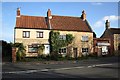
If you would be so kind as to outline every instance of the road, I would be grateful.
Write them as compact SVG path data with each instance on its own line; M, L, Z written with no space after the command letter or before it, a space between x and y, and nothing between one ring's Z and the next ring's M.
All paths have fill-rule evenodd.
M23 80L23 78L26 79L33 79L31 80L38 78L36 79L45 78L80 78L84 79L93 78L91 79L102 78L100 79L105 78L117 79L119 78L118 76L118 72L120 68L119 69L118 63L119 65L118 58L119 57L103 57L105 58L91 59L79 61L73 63L57 64L41 64L38 62L25 62L13 63L15 64L11 63L4 63L2 66L2 78L5 79L18 79L18 78Z

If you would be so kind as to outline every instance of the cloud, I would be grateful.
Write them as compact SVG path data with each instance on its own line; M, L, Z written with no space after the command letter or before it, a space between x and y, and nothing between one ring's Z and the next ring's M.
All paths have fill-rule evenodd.
M97 28L104 27L106 19L107 20L111 21L109 22L114 22L119 20L120 18L120 16L112 15L108 16L105 16L101 19L96 22L95 23L93 26L95 28Z
M94 25L94 27L98 28L102 26L104 26L103 23L103 21L97 21Z
M112 16L106 16L102 19L105 21L106 20L115 21L119 19L120 19L120 16L110 15Z
M93 2L92 5L102 5L102 3L98 2Z

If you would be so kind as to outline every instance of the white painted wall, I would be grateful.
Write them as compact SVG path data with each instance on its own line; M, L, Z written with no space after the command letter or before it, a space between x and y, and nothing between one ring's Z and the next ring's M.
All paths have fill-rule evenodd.
M44 45L45 49L45 54L49 54L50 52L50 45L48 44L46 44Z

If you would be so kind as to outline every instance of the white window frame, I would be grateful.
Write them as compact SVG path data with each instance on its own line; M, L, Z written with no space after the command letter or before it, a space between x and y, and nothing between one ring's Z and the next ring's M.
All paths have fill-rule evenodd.
M60 54L66 54L67 53L67 49L65 48L60 48L59 51Z
M30 38L30 31L23 31L23 38Z
M36 37L39 38L43 38L43 31L37 31L36 33Z
M82 53L88 53L89 52L89 48L82 48ZM84 49L84 50L83 51L83 49Z
M28 45L28 53L37 53L38 51L39 50L37 48L37 47L33 47L32 45ZM36 50L33 48L36 48L37 49L36 51L29 50L31 49Z
M82 36L81 39L81 41L86 42L88 41L88 36Z

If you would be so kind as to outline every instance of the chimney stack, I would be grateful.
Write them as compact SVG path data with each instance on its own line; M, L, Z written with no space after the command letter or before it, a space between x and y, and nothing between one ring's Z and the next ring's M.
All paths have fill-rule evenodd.
M20 8L17 8L17 17L20 17Z
M48 19L52 19L51 12L50 8L49 10L48 8L47 15Z
M83 20L84 22L86 19L86 14L84 10L83 9L81 17Z
M108 29L110 28L110 23L107 19L105 25L107 30Z

